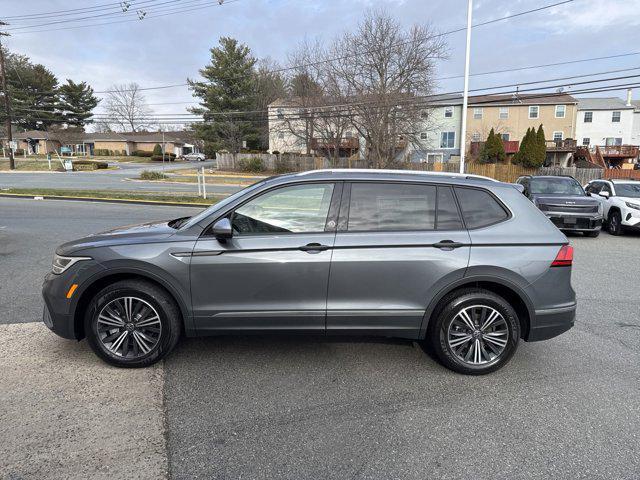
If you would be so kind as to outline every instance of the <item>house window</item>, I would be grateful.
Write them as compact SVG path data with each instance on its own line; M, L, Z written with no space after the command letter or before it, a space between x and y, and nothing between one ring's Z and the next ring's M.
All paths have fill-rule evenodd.
M353 133L350 131L346 131L344 137L345 135L345 138L349 139L353 137Z
M283 119L284 118L284 114L282 109L277 109L277 116L279 119Z
M443 161L443 154L437 153L433 154L427 154L427 162L430 163L435 163L437 162L442 163Z
M476 119L482 119L483 117L483 108L479 107L477 107L473 109L473 118Z
M621 146L622 144L622 138L618 137L607 137L609 138L605 138L605 145L608 146Z
M476 142L480 141L481 137L479 132L474 132L472 135L472 141Z
M617 123L619 123L621 118L621 112L619 111L613 111L612 114L612 122Z
M499 112L499 118L502 119L508 119L509 117L509 108L507 107L500 107Z
M501 137L504 142L506 142L510 140L510 134L508 133L505 133L501 134Z
M590 144L590 138L586 137L582 139L582 145L585 146L589 146Z
M444 117L447 118L452 118L453 116L453 107L451 106L447 106L449 107L444 107Z
M584 113L584 123L592 123L593 119L593 112L589 111L585 112Z
M555 108L555 118L565 118L566 108L566 106L564 105L556 105Z
M562 141L563 139L563 132L561 131L554 131L553 134L553 140L556 141Z
M421 118L426 119L427 119L429 115L428 116L428 111L424 110L426 111L421 111Z
M529 106L529 119L537 119L539 116L539 107L537 106Z
M284 139L284 132L279 132L278 134L278 138L280 139Z
M421 140L426 140L427 138L427 133L425 132L421 132L420 136Z
M451 131L452 132L442 132L441 135L441 147L439 148L450 149L454 148L455 142L455 132Z

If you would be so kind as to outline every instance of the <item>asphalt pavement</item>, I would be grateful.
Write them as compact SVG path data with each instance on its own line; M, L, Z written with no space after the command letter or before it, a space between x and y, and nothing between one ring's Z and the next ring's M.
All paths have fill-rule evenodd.
M496 374L480 377L462 377L439 366L414 343L400 340L305 337L226 337L184 340L162 366L166 460L171 478L325 479L436 478L463 479L640 479L640 300L637 290L640 267L640 235L613 237L604 233L598 238L570 237L575 249L573 283L578 295L579 309L575 328L553 340L536 343L521 343L512 361ZM119 224L182 216L195 209L73 202L0 199L0 323L38 322L41 314L40 283L57 243ZM44 422L42 428L49 436L57 425L70 443L43 444L30 437L38 434L36 427L16 437L21 422L12 422L14 429L0 439L0 445L11 452L13 474L36 471L38 463L54 456L56 449L79 444L71 407L60 416L41 414L52 402L19 402L19 394L2 403L12 416L26 415L25 408ZM62 350L50 354L47 364L65 363L65 350L72 361L92 365L99 377L113 370L96 361L83 342L79 351L60 338L44 336L34 347L43 358L35 362L13 362L21 368L38 368L57 344ZM86 395L113 406L114 397L123 402L123 412L135 412L140 398L159 401L151 380L143 377L144 391L95 382L86 385ZM0 367L0 392L8 390L17 377ZM150 442L146 457L160 471L164 460L155 457L158 443ZM92 432L111 417L81 416ZM139 448L131 465L132 471L149 467ZM51 389L38 388L38 396L63 395L61 382ZM130 382L139 372L117 370L121 382ZM75 384L84 378L63 370ZM35 444L42 449L38 455L28 454ZM142 417L132 415L131 422L143 422Z
M209 168L215 164L211 161L207 162L168 164L163 167L161 164L136 164L118 163L119 169L87 172L0 172L0 188L45 188L87 190L124 190L136 192L155 193L182 193L197 194L197 183L161 182L154 182L135 180L143 170L172 172L172 170L203 166ZM226 183L207 184L207 193L212 196L225 196L238 191L241 187L237 185Z

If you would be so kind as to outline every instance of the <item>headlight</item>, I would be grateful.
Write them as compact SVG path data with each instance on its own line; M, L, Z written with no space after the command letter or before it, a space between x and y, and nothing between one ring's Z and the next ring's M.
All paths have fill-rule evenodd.
M632 209L640 210L640 205L638 204L633 203L629 202L625 202L627 207L628 207Z
M52 264L52 273L57 274L61 274L69 268L74 264L80 261L86 260L90 260L92 257L68 257L60 256L56 254L54 257Z
M599 202L598 205L598 213L602 215L603 213L603 204Z

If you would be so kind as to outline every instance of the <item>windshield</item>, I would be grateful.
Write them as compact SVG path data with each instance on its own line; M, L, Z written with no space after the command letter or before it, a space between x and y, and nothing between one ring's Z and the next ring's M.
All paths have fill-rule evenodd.
M581 185L574 178L532 178L530 182L531 194L565 195L582 196L586 195Z
M203 220L217 210L222 208L251 191L256 189L266 183L266 180L262 180L243 189L210 206L198 214L190 218L183 226L184 228L188 228Z
M617 196L635 198L640 198L640 182L636 183L615 183L615 192Z

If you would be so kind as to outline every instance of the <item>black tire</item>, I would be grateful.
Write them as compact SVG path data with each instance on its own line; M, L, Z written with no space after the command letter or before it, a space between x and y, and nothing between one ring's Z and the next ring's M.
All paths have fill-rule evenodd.
M600 232L600 230L595 231L585 232L584 233L584 234L586 237L595 238L599 236Z
M607 224L608 231L611 235L618 236L623 234L622 219L619 211L615 210L609 213Z
M517 314L512 306L502 297L488 290L476 288L457 290L446 296L440 303L429 326L426 340L429 344L428 349L433 352L444 366L456 372L469 375L481 375L493 372L504 366L511 358L516 351L520 336L520 324ZM460 311L471 306L485 306L498 312L504 320L504 327L508 335L507 342L500 354L485 363L477 364L471 364L458 357L449 344L448 339L450 327Z
M106 362L117 367L134 368L140 368L149 366L164 358L175 346L180 337L182 324L180 311L173 298L163 289L149 282L142 280L123 280L107 286L97 293L90 303L85 314L85 331L88 342L93 351ZM151 307L155 310L159 319L158 336L154 345L148 352L140 354L137 345L133 345L139 354L130 358L126 358L110 350L99 337L104 334L104 324L102 333L99 332L98 318L103 309L112 302L127 297L132 297ZM119 328L124 333L125 327L113 327L114 329ZM135 344L135 340L129 342Z

